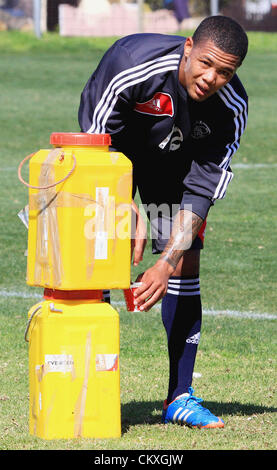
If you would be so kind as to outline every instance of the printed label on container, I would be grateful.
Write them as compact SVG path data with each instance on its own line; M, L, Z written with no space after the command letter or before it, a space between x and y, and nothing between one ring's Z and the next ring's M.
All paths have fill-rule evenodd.
M117 371L118 369L118 358L119 360L118 354L97 354L96 357L96 371Z
M47 372L61 372L63 373L72 372L72 371L74 367L74 362L73 357L72 355L62 354L46 354L45 357L45 366L47 370Z
M108 246L107 239L108 241L108 236L107 232L105 232L99 231L98 233L97 231L95 242L95 259L107 259L108 255Z
M95 249L95 253L94 257L99 260L102 259L107 259L108 253L108 235L105 229L105 222L106 213L108 205L109 197L109 187L96 187L96 200L97 204L96 209L96 228Z

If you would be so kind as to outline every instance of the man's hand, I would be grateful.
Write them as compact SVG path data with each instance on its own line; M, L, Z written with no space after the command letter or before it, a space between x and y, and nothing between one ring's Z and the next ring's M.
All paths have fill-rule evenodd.
M136 266L143 260L143 255L147 241L147 228L136 204L132 200L132 209L133 213L132 222L135 218L135 238L132 229L131 250L131 256L133 259L133 265Z
M167 290L168 280L174 271L174 270L170 265L166 263L162 260L158 260L157 263L142 274L138 276L137 280L143 284L135 290L134 295L135 299L134 303L138 306L140 311L147 311L166 294Z

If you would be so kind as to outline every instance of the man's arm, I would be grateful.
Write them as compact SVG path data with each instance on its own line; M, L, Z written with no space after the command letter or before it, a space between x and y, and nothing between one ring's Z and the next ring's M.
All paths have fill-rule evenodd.
M169 277L173 274L179 261L183 255L185 251L189 249L193 241L196 237L203 223L203 219L194 213L187 210L180 210L174 221L172 232L169 240L159 259L154 266L145 271L140 280L143 284L135 291L136 303L141 310L147 311L166 294L168 281Z
M167 262L171 267L175 269L184 252L189 249L193 241L197 235L204 221L196 214L187 210L180 210L176 217L174 221L173 227L170 239L163 252L160 257L160 260Z

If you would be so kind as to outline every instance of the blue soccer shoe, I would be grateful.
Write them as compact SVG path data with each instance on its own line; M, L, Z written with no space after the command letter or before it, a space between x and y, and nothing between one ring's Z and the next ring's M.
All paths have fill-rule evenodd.
M223 420L215 416L207 409L200 404L203 400L194 396L193 395L194 391L191 386L189 389L189 393L185 393L179 396L168 405L165 399L162 417L162 423L175 423L191 427L204 428L223 428L224 424Z

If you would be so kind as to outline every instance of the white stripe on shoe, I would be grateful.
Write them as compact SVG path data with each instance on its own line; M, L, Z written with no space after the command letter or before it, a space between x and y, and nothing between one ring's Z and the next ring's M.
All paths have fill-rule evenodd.
M176 422L178 414L184 409L181 407L179 407L174 414L172 420L174 422Z

